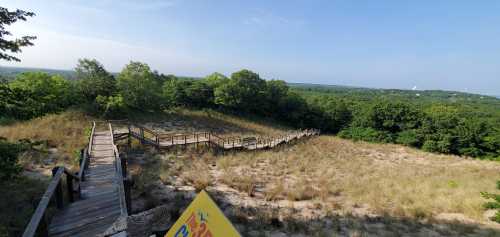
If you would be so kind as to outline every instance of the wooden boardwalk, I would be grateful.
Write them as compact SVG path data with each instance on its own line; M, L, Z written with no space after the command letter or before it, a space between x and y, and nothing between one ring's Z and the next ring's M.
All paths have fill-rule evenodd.
M287 143L305 137L319 135L320 131L316 129L309 129L293 131L290 131L285 134L271 137L223 137L213 133L207 132L198 132L186 134L177 134L159 133L139 125L127 123L127 130L116 130L113 134L115 139L136 138L144 144L151 145L159 149L166 149L177 146L205 143L217 149L224 150L240 149L251 150L268 149L273 148L281 144Z
M85 172L84 179L80 184L81 193L79 200L70 204L54 216L49 226L49 236L94 236L98 234L103 233L122 215L127 216L126 204L123 201L123 192L120 192L122 188L122 174L118 172L116 165L116 157L115 148L111 131L107 130L93 133L91 149L89 151L89 158L88 167Z
M253 150L271 148L304 137L318 135L320 130L309 129L289 132L283 135L272 137L222 137L212 133L204 132L185 134L161 134L141 126L127 123L127 131L113 130L112 123L108 123L105 129L96 130L96 125L94 121L88 147L82 151L82 156L79 173L74 174L64 167L54 167L53 172L53 177L37 208L24 232L23 237L44 236L108 236L117 237L126 236L126 218L130 210L130 191L127 178L126 160L122 160L115 144L115 140L136 138L144 144L152 145L160 149L186 145L204 143L218 150L242 149ZM58 210L49 222L47 215L48 206L54 198ZM66 181L66 194L64 196L63 181Z

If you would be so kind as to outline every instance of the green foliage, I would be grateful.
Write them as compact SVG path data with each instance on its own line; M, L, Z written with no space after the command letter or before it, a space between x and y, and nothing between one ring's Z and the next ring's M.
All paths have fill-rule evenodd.
M111 96L115 93L116 87L116 83L114 77L104 69L103 65L94 59L80 59L76 68L76 77L79 82L80 89L85 98L89 101L95 100L97 96L102 96L106 97Z
M18 163L18 157L19 153L25 149L25 145L18 143L11 143L0 137L0 183L11 180L17 177L22 170Z
M215 103L234 110L258 113L260 110L259 105L261 105L264 92L266 88L266 84L265 80L261 79L259 75L249 70L242 70L232 74L231 78L228 82L221 85L215 89Z
M80 104L87 108L91 107L97 114L107 117L116 117L129 110L140 110L152 112L179 106L188 107L217 109L238 114L253 114L281 121L297 128L315 127L327 133L339 133L342 137L373 142L391 142L423 149L427 151L476 157L495 160L500 160L500 100L492 98L467 94L436 91L423 91L419 92L396 90L375 90L329 86L296 86L290 88L288 84L279 80L263 80L258 74L248 70L243 70L233 73L230 78L216 72L202 79L160 75L150 69L148 65L138 62L130 62L115 79L95 60L81 59L76 69L77 84L73 83L58 76L45 73L24 73L17 76L16 80L10 82L0 81L0 122L14 119L26 119L62 110L72 105Z
M482 206L486 209L490 209L497 210L497 211L493 217L490 219L496 222L500 223L500 194L497 194L485 192L481 192L481 194L485 199L492 200L492 201L487 202ZM499 191L500 189L500 180L498 180L496 184L496 187Z
M207 82L203 81L193 81L181 80L173 78L165 82L163 86L163 95L167 106L187 106L199 108L207 107L211 107L214 103L214 95L213 88Z
M225 84L230 80L224 75L216 72L212 74L211 74L204 79L207 84L211 87L214 88L218 87L223 84Z
M126 111L126 105L122 96L121 95L113 96L107 96L98 95L95 100L98 106L100 111L102 111L102 115L106 117L116 117L120 115L122 113Z
M56 112L60 111L70 106L79 100L78 94L74 85L60 76L37 72L30 72L19 74L16 79L10 82L0 82L0 112L6 117L10 117L18 119L26 119L43 115L47 113Z
M4 52L16 53L21 52L21 47L30 46L34 44L31 42L37 38L34 36L24 36L20 38L11 39L7 39L6 36L11 36L12 34L10 31L6 30L6 26L8 26L20 20L22 21L26 21L28 17L33 17L35 14L31 12L24 11L22 10L10 11L6 8L0 6L0 60L13 61L20 61L20 59L14 56L8 54Z
M117 77L117 85L120 94L128 107L135 109L148 111L151 110L159 110L163 104L162 101L162 82L160 76L156 73L151 71L150 67L146 64L138 62L132 62L125 66L125 67Z
M422 144L422 140L417 130L411 129L413 130L406 130L402 131L397 134L396 143L414 147L420 147Z
M360 140L372 142L390 142L392 138L391 138L389 133L380 131L378 131L372 128L356 127L349 127L349 128L342 130L338 135L343 138L351 139L356 140Z
M388 102L382 101L375 104L369 109L368 116L372 128L382 131L387 131L393 133L397 133L407 129L413 129L419 126L420 122L419 120L422 116L419 115L420 111L406 103L400 102Z
M0 182L0 190L2 190L0 197L0 236L21 236L35 210L35 209L47 186L45 182L38 180L28 178L20 175L19 177L8 182Z

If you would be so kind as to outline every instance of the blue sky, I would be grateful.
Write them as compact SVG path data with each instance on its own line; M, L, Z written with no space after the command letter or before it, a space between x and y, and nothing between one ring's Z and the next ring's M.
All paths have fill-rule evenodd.
M33 34L39 36L34 47L26 48L20 56L23 61L19 63L0 62L2 65L70 69L74 68L78 58L86 57L99 59L110 71L118 72L131 60L146 62L161 73L195 76L203 76L216 71L227 74L243 68L254 70L266 79L280 79L291 82L319 83L384 88L457 90L487 94L500 94L500 1L420 1L290 0L286 1L186 0L54 0L50 1L26 0L3 0L0 5L10 8L19 8L33 11L38 15L27 23L16 24L9 28L17 34Z

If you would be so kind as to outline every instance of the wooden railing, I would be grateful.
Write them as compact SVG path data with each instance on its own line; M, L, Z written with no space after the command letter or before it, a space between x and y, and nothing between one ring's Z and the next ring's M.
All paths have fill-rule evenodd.
M115 146L114 142L113 133L114 135L112 124L108 123L110 134L112 138L113 153L115 158L116 177L118 185L118 190L120 198L121 216L127 216L131 211L131 206L130 185L129 180L127 177L127 161L121 157L118 150L116 144Z
M185 145L193 143L197 144L200 142L205 142L218 148L227 149L238 148L245 147L249 149L266 148L271 148L283 142L288 142L293 139L302 137L303 136L318 135L321 130L314 129L310 129L294 131L289 131L284 135L280 135L273 137L255 137L255 141L250 144L246 145L245 144L246 139L254 137L222 137L216 134L208 132L201 132L189 134L158 133L142 126L131 123L125 120L121 120L116 123L127 124L128 133L129 135L138 139L144 144L152 145L158 148L176 145ZM117 137L123 138L124 133L119 133ZM115 123L115 121L108 121L111 123Z
M78 173L76 174L71 173L68 169L62 166L54 167L52 171L52 178L34 213L23 234L23 237L34 237L37 233L41 236L48 236L48 221L47 210L52 199L55 198L56 207L60 210L64 208L64 192L62 184L64 174L66 177L66 190L68 200L70 203L75 201L75 193L77 193L80 198L80 182L84 180L84 176L85 170L88 165L89 150L92 149L93 136L96 124L93 121L88 147L82 150L80 156L80 168Z
M53 176L49 185L41 199L32 217L23 234L23 237L31 237L38 233L39 235L44 236L48 236L48 221L47 210L50 202L55 196L55 201L56 205L59 210L63 209L64 205L64 193L62 184L63 178L62 180L63 175L66 175L66 188L69 202L74 202L75 198L74 195L73 182L74 180L79 181L79 177L73 174L68 170L64 167L55 167L52 171ZM78 187L78 191L80 190Z

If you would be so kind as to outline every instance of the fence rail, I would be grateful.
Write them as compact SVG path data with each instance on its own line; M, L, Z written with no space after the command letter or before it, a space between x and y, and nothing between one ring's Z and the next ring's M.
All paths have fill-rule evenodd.
M312 136L321 134L319 129L309 129L293 131L289 131L285 134L271 137L225 137L209 132L196 132L183 134L169 133L159 133L143 126L128 122L125 120L119 120L118 124L126 124L128 132L124 133L122 132L113 134L116 139L124 139L125 137L138 139L143 144L151 145L159 149L163 148L167 148L179 145L186 145L191 144L206 143L216 148L224 150L235 149L246 149L250 150L259 149L272 148L280 144L289 142L293 140L301 138L305 136ZM115 121L108 121L112 124Z
M80 198L81 192L80 184L84 179L84 174L85 170L88 165L89 149L92 149L92 138L95 131L96 122L93 122L88 147L82 150L80 155L80 167L79 171L76 175L63 166L54 167L52 171L52 178L44 194L39 202L35 211L23 234L23 237L34 237L37 233L41 236L48 236L48 221L47 210L51 200L55 199L56 207L60 210L64 208L64 203L63 176L66 178L66 194L69 202L71 203L75 201L75 193L77 193Z

